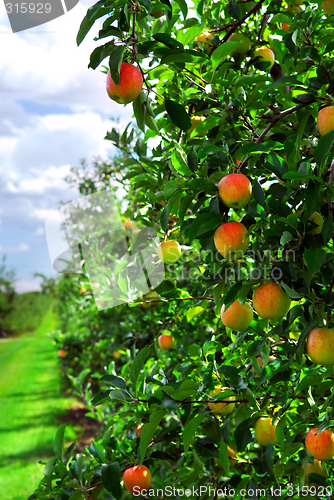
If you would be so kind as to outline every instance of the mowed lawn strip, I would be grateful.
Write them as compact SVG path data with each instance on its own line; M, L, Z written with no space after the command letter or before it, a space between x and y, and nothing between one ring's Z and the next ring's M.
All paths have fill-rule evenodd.
M56 349L51 340L47 335L55 326L55 316L51 307L43 319L38 329L34 332L0 342L0 499L7 500L26 500L32 494L43 474L44 465L38 464L39 459L45 461L54 454L52 448L57 426L56 416L63 412L77 401L72 398L66 398L61 394L58 362Z

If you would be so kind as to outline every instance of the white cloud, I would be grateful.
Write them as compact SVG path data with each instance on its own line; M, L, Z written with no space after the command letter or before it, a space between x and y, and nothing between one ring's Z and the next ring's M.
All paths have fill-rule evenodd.
M0 246L0 251L6 253L26 252L30 250L29 244L28 246L26 243L20 243L18 246L14 247L15 246L10 246L6 247Z

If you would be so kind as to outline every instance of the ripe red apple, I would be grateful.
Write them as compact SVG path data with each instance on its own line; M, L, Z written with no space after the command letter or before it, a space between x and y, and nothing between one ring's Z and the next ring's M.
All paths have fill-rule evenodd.
M324 461L331 460L334 456L334 434L329 428L323 431L317 435L316 434L318 430L317 428L313 428L306 434L305 444L306 448L310 455L319 460Z
M198 35L195 39L197 43L206 43L212 45L212 41L210 41L214 34L214 33L207 30L205 30L199 35Z
M312 235L320 234L322 230L322 228L324 221L323 217L318 212L314 212L309 218L308 220L318 225L317 226L317 227L311 230L307 231L308 234L314 234Z
M159 299L159 297L156 291L152 290L145 295L141 298L143 299L142 306L146 308L149 308L157 303Z
M333 0L326 0L322 2L322 6L324 10L327 14L332 15L334 14L334 4Z
M203 44L203 48L204 52L209 53L210 53L215 45L212 41L211 39L214 35L214 33L207 30L204 30L201 34L196 37L195 41L199 44Z
M164 13L162 9L160 9L154 10L155 6L153 3L153 9L151 13L149 14L153 17L157 19L158 18L162 17L162 16Z
M271 68L273 65L275 61L275 57L273 52L270 48L266 47L260 47L262 48L257 48L254 52L254 57L258 57L259 58L259 62L269 62L270 64L269 68Z
M239 42L243 42L231 53L233 57L239 56L244 57L250 49L251 47L251 42L249 38L245 35L241 33L238 33L234 32L228 39L227 41Z
M120 79L117 85L114 82L111 77L110 71L108 72L107 77L106 84L107 92L110 98L115 101L122 104L126 104L134 100L140 93L142 89L143 83L143 78L141 73L139 69L132 65L128 63L121 63L120 72Z
M246 227L242 223L236 222L229 222L221 225L217 228L214 234L214 243L217 250L225 259L230 260L236 260L241 258L247 250L249 243L249 237L244 240L244 237L247 232Z
M260 356L256 358L257 361L260 367L262 368L264 363L263 362L262 358ZM269 360L273 360L276 359L275 356L269 356ZM256 374L253 376L258 377L260 376ZM254 372L254 368L252 366L252 372Z
M131 220L127 219L124 223L124 228L126 229L132 227L134 224L135 223Z
M285 31L289 31L290 27L291 26L285 23L281 23L281 28ZM299 12L299 8L295 5L296 6L290 6L290 7L286 9L288 11L294 9L297 14Z
M159 336L158 341L160 348L164 350L169 350L173 347L174 343L174 338L172 335L168 334L163 334Z
M224 416L229 414L233 411L235 404L236 403L231 403L219 402L215 403L213 402L209 402L208 405L211 411L216 414L220 414ZM210 392L210 397L214 397L216 395L229 389L229 387L223 387L217 386L219 387L216 387L214 392ZM235 399L234 395L229 397L225 398L226 401L234 401Z
M247 329L251 322L253 318L253 310L251 306L246 302L242 304L238 301L234 301L225 312L225 305L224 303L221 309L221 319L224 325L236 331L243 331Z
M278 283L269 283L265 284L260 284L253 294L253 307L261 318L264 319L280 320L286 315L290 308L291 300L287 294Z
M135 429L136 429L136 434L139 438L141 435L141 433L143 424L138 425Z
M223 201L227 207L232 208L239 209L243 207L248 203L250 199L252 194L252 190L250 181L244 174L240 173L233 173L229 174L221 179L218 186L220 196Z
M319 112L317 118L317 125L320 135L322 136L333 130L334 130L334 106L329 106L322 108Z
M64 349L60 349L58 352L58 356L61 357L65 357L67 353L66 352Z
M237 455L235 451L231 448L228 445L227 448L228 456L232 458L229 458L230 469L231 468L232 468L237 464L238 460L234 460L232 459L237 459ZM219 459L215 457L214 460L217 466L221 469L223 469L222 465Z
M322 328L314 328L310 333L307 340L306 344L307 352L309 356L314 363L319 364L325 366L334 366L334 329Z
M150 472L148 468L144 465L140 466L136 466L126 469L123 475L123 479L125 487L127 488L130 493L139 493L143 489L148 489L150 486L152 481L152 477Z
M162 242L159 246L157 252L160 259L167 265L173 264L179 260L181 256L181 249L179 243L175 240L167 240L169 241Z
M256 421L255 428L255 438L258 443L263 446L267 446L271 440L272 444L276 444L277 440L275 432L276 428L276 423L272 424L272 417L261 417Z
M203 122L206 118L205 116L192 116L190 117L192 124L192 125L190 129L187 132L188 135L192 135L191 134L198 125ZM195 135L196 135L200 137L204 137L206 134L206 132L205 131L201 131L203 132L192 134Z
M325 477L327 477L327 475L326 471L322 469L321 462L318 460L314 460L314 464L308 463L307 463L304 475L304 484L306 485L313 486L317 486L316 484L309 481L308 477L310 473L316 473ZM302 469L304 469L304 466L302 466Z

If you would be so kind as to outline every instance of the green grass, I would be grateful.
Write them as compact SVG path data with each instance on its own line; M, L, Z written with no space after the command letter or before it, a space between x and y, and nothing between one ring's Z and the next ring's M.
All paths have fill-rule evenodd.
M34 332L0 342L0 500L26 500L36 487L43 476L43 465L37 464L39 460L45 461L53 455L52 446L58 424L56 418L77 400L66 398L61 394L58 362L56 349L51 339L46 336L55 326L55 317L51 307L44 317L38 329ZM72 435L67 435L68 440L76 437Z

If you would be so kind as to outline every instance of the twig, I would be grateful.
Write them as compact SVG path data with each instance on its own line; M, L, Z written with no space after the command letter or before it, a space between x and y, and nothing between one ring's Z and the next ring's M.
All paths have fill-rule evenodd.
M230 36L235 32L238 27L242 25L245 20L249 18L252 14L256 13L261 7L265 0L259 0L250 11L246 14L238 21L234 23L233 24L226 34L223 39L223 43L227 41Z
M304 107L308 106L311 103L301 103L297 105L282 112L280 112L273 117L268 125L265 129L256 140L255 143L258 144L262 141L270 129L279 121L286 116L287 116Z

